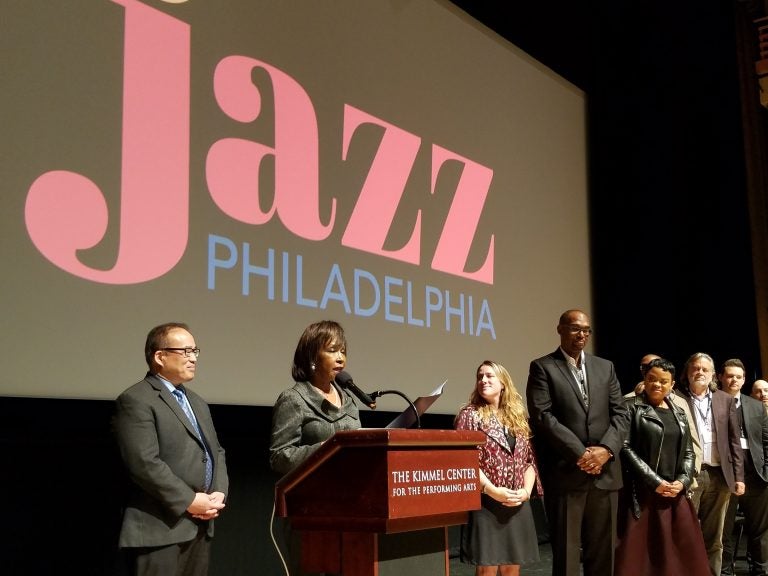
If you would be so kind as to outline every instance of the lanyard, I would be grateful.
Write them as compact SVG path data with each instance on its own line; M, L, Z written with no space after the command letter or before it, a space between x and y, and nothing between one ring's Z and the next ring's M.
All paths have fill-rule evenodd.
M709 416L711 412L712 398L710 390L706 396L707 402L708 400L706 411L702 412L700 405L703 401L693 396L694 406L699 414L703 421L705 426L708 428L710 427L709 420Z

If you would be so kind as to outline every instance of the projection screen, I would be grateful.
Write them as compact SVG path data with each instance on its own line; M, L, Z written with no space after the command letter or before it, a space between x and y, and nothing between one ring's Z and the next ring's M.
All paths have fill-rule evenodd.
M194 386L211 403L269 406L291 382L290 365L299 334L311 322L330 318L344 325L349 343L347 370L363 390L396 389L415 399L447 381L444 393L430 411L454 414L472 390L476 366L486 358L505 364L523 394L528 363L558 346L555 324L563 309L591 307L584 94L448 2L437 0L231 0L174 2L126 0L4 1L0 33L3 57L2 124L2 298L5 308L0 346L3 370L0 394L11 396L110 399L144 375L143 339L150 327L166 321L187 321L202 351ZM378 410L402 410L401 397L382 396Z

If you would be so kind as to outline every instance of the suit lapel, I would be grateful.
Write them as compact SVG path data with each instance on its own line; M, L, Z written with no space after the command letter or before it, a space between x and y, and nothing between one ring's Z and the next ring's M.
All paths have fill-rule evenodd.
M323 405L325 401L315 392L311 383L307 382L297 382L294 388L304 400L308 408L314 412L318 417L330 423L336 422L350 415L343 409L346 402L347 392L342 390L338 390L343 405L339 409L328 402L329 410L323 410Z
M715 436L717 435L719 426L723 426L727 435L729 416L729 405L730 397L726 393L722 393L726 396L720 395L718 390L712 392L712 418Z
M167 404L179 420L184 426L190 435L200 443L201 441L193 425L189 420L177 400L158 377L152 375L147 377L148 381L158 393L161 400ZM193 405L193 410L197 416L198 412ZM199 419L197 424L200 425ZM190 399L190 406L192 404Z
M210 433L210 428L209 424L213 424L205 416L207 413L207 407L202 399L193 392L191 392L187 388L187 396L196 418L198 426L203 437L202 440L208 446L207 437Z
M745 431L750 452L752 452L753 445L762 452L762 425L761 414L756 414L752 410L752 406L745 400L746 396L742 395L739 409L743 430ZM759 407L762 409L762 405Z
M490 438L498 444L508 452L512 452L510 447L505 433L503 429L499 424L495 426L490 424L486 426L481 423L481 426Z
M580 387L568 364L567 360L564 356L562 351L559 348L557 351L556 364L560 370L564 378L570 385L579 403L586 412L588 409L581 392ZM589 366L587 366L587 383L588 397L591 392L589 389ZM585 356L585 363L586 361L586 354Z

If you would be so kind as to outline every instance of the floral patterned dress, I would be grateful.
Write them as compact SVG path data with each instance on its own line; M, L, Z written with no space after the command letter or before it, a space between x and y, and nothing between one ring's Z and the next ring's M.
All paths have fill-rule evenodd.
M481 497L481 509L470 512L468 523L461 529L461 561L469 564L484 566L494 566L512 564L523 564L539 560L538 543L535 525L529 501L524 502L521 506L513 507L504 506L486 494ZM483 422L476 406L470 405L462 409L456 418L455 429L483 431L486 435L486 442L478 447L479 466L492 484L517 490L524 486L524 473L529 466L533 466L537 473L535 493L542 494L532 447L528 438L511 436L494 417L488 423Z

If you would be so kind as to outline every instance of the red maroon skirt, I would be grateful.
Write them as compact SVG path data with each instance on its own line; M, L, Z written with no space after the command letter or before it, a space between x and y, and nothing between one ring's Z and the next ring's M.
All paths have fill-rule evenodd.
M633 516L628 494L622 494L622 501L625 505L620 507L618 532L619 538L616 554L614 576L708 576L710 572L707 555L698 519L691 501L682 494L673 499L646 492L640 495L641 516L638 520Z

